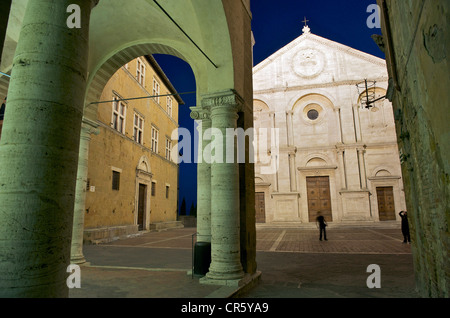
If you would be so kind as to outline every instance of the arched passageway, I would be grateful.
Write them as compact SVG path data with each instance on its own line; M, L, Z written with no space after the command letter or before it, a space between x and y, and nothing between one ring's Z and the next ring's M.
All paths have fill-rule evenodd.
M82 205L80 187L76 187L76 180L83 180L83 156L95 119L95 105L103 86L116 69L131 59L146 54L161 53L179 56L191 65L197 80L197 106L192 109L192 117L221 130L240 127L245 129L252 126L251 39L249 3L245 1L173 1L137 0L132 2L123 0L100 1L90 0L77 1L80 10L68 11L71 0L29 1L23 19L19 21L20 37L14 57L8 93L8 104L1 142L0 163L2 167L0 174L2 209L1 234L3 259L0 266L2 296L40 297L67 296L66 270L70 260L71 241L74 205ZM204 283L223 284L234 284L246 275L255 274L255 244L253 168L251 164L225 163L199 163L198 196L199 239L211 241L211 264ZM67 22L71 12L78 15L80 27L70 28Z

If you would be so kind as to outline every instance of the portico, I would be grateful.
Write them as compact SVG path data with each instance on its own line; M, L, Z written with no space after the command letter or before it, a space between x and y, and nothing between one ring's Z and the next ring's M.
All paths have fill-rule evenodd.
M16 25L21 31L11 70L12 75L8 92L8 108L1 142L0 159L0 196L2 203L0 232L2 261L0 267L0 295L4 297L67 297L66 268L72 262L83 263L82 237L86 164L89 135L95 133L96 109L103 87L118 68L137 57L157 53L174 55L188 62L196 76L198 103L205 111L204 125L222 130L239 127L246 129L252 126L251 35L249 1L225 1L217 0L200 3L196 1L166 1L162 4L149 0L77 1L81 9L81 28L68 29L66 22L68 14L66 10L72 1L28 1L21 25ZM199 239L211 241L211 265L207 276L207 283L222 285L256 272L254 206L239 199L254 196L253 166L249 163L200 164L198 169L199 207ZM22 119L25 113L29 120L25 123ZM246 187L240 187L239 182L245 182ZM2 57L2 65L7 59Z

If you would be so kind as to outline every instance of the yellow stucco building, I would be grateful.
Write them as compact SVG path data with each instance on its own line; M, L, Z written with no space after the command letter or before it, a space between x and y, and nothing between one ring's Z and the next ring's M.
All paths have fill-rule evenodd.
M133 234L139 231L165 227L181 226L177 219L178 193L178 174L179 166L171 158L172 152L176 151L176 140L172 140L172 134L178 127L178 106L184 102L178 95L166 96L177 93L174 88L152 56L143 56L131 61L119 69L112 77L104 88L98 107L97 119L98 129L97 134L92 135L89 147L89 154L84 237L85 241L100 241L110 240L120 236ZM144 98L158 95L158 97Z

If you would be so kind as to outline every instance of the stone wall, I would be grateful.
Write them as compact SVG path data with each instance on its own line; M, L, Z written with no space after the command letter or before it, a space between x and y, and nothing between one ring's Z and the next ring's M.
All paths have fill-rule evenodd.
M383 30L384 42L387 47L388 68L394 90L392 98L401 159L412 239L413 252L417 289L423 297L449 297L449 261L448 257L449 243L448 229L449 217L449 168L450 132L448 122L449 116L450 84L448 55L450 51L450 35L448 30L450 18L450 2L446 0L427 1L423 0L409 1L378 0L383 16Z

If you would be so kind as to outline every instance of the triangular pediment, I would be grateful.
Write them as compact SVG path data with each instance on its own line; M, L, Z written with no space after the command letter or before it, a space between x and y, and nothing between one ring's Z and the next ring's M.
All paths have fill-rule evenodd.
M305 33L290 43L273 54L253 68L254 90L262 90L280 87L291 87L307 85L359 81L366 79L378 80L387 78L387 72L385 60L341 44L310 33Z

